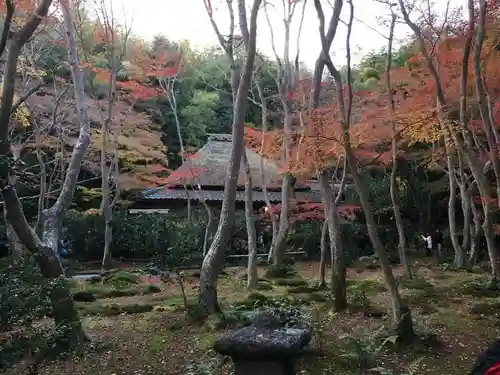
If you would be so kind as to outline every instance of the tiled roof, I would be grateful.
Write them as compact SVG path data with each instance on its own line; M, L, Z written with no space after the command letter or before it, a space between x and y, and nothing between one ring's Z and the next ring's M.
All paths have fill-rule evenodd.
M140 199L143 200L187 200L187 196L186 191L182 188L155 188L143 192ZM295 194L297 201L308 202L320 202L321 200L320 192L316 190L312 190L307 192L296 192ZM202 194L203 198L208 201L222 201L224 192L223 190L204 190L199 194ZM264 193L259 191L252 191L252 197L254 202L264 202ZM271 202L275 203L281 201L281 192L268 192L268 195ZM236 194L236 201L245 201L245 192L239 189ZM194 191L190 190L189 195L191 199L198 199L197 195Z

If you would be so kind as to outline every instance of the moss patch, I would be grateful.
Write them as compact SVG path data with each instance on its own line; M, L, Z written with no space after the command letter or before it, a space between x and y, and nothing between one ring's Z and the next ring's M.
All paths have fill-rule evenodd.
M434 288L434 285L428 281L422 278L416 277L411 279L400 277L398 277L397 280L399 286L408 289L430 289Z
M88 304L84 305L79 305L78 308L80 312L83 316L114 316L122 314L137 314L142 313L149 312L153 310L154 306L153 304L132 304L128 305L108 304L107 305L101 304Z
M299 287L303 287L308 286L308 282L306 280L299 278L294 278L288 279L284 278L286 279L278 279L274 280L274 283L279 286Z

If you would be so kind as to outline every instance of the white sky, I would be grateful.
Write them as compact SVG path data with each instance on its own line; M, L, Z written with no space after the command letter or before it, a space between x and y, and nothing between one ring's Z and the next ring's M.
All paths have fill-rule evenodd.
M194 48L201 48L218 43L210 23L202 0L107 0L112 2L115 9L115 15L122 14L122 7L127 19L132 19L133 34L149 39L158 34L162 34L172 40L188 39ZM360 57L373 50L378 50L387 44L387 40L373 29L387 35L387 26L381 25L381 17L387 18L387 8L373 0L354 0L355 12L355 19L351 39L351 47L354 63L359 61ZM312 67L321 49L318 34L318 21L312 0L308 0L306 8L300 43L300 60L305 62L308 67ZM273 27L278 54L282 55L284 38L281 18L282 6L282 0L268 0L269 4L275 4L275 9L268 6L269 13ZM270 32L265 14L262 9L259 16L257 45L259 50L268 55L273 56ZM331 50L334 61L340 65L345 65L345 48L346 26L341 24ZM227 34L228 26L226 4L225 0L212 0L216 19L223 34ZM296 8L292 30L292 60L295 56L297 35L302 6ZM396 37L402 39L408 35L408 28L399 24L396 28ZM327 22L332 9L326 1L322 1L326 15ZM348 21L348 5L344 4L343 20ZM247 5L251 6L252 0L247 0ZM456 5L461 0L452 0ZM438 3L442 4L446 1L442 0Z

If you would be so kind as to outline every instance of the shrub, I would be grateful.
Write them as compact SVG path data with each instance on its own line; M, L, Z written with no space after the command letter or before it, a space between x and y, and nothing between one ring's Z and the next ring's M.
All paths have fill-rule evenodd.
M9 330L15 327L26 327L31 325L31 323L47 315L50 315L51 309L49 298L50 288L50 283L40 273L37 264L31 256L24 257L8 257L0 259L0 330Z
M127 271L121 270L117 270L119 271L114 271L106 275L103 280L103 284L112 286L118 289L122 288L126 288L140 283L140 277L137 275Z
M96 298L92 292L86 291L79 291L75 293L74 292L73 297L74 301L81 302L93 302L97 299Z
M273 279L280 278L289 278L293 277L297 275L297 272L292 265L286 264L278 264L276 265L270 265L267 269L265 273L265 277L268 278L275 278Z

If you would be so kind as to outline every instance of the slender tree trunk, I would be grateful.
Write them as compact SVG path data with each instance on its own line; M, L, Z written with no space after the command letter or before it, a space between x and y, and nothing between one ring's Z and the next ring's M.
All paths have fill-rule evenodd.
M113 210L107 203L104 208L103 212L105 223L104 249L103 254L102 264L101 266L102 272L111 269L112 265L112 260L111 247L113 235L112 230Z
M459 268L463 268L465 261L465 255L461 246L459 242L456 224L456 206L457 182L450 156L447 156L447 160L449 173L449 189L450 187L448 206L448 220L449 224L450 236L454 250L454 266Z
M371 204L367 190L360 177L357 170L357 159L347 143L346 152L352 177L360 198L362 208L365 215L369 237L379 260L387 287L391 296L392 309L393 313L393 320L397 326L398 336L405 342L410 342L414 340L415 336L411 314L409 309L403 302L387 256L386 252L378 234L376 223L374 218Z
M352 94L350 55L350 36L354 15L354 6L352 2L349 2L350 10L346 46L347 52L348 102L346 107L344 96L342 79L340 73L335 67L329 56L325 56L327 68L334 79L336 84L336 97L341 117L342 135L342 140L350 172L360 199L361 206L364 212L369 236L379 260L386 284L390 293L392 305L393 317L399 339L406 343L413 342L415 338L415 332L413 326L413 322L409 308L403 302L384 247L379 236L367 188L363 183L360 176L357 163L357 159L351 146L349 130L351 118ZM324 17L319 0L315 0L315 4L320 21L320 30L324 28ZM334 7L333 16L339 18L342 5L342 1L338 1L339 5ZM323 54L326 55L325 51L324 34L322 40Z
M272 255L274 264L281 264L283 261L285 252L289 229L289 204L292 187L291 186L291 176L287 173L283 174L281 193L281 206L278 232L276 237L276 241L273 241L275 245Z
M481 64L480 60L485 36L485 25L487 8L486 4L486 0L479 0L479 14L476 31L476 40L472 63L475 81L476 97L483 126L488 144L490 159L492 163L496 181L496 190L498 206L500 207L500 161L498 157L498 147L494 131L494 125L491 121L490 113L488 103L488 98L481 71Z
M326 284L326 272L327 250L327 242L328 226L326 217L322 225L321 239L320 243L321 255L319 269L319 285L323 288Z
M392 49L395 23L396 21L396 14L392 12L388 49L388 54L386 70L386 84L387 88L389 105L391 113L391 118L392 140L391 144L392 158L392 169L390 179L390 193L398 236L399 241L398 248L399 258L404 270L405 277L409 278L413 277L411 269L406 255L407 251L405 231L399 203L397 195L397 183L396 179L397 175L397 146L398 136L395 119L395 105L394 101L391 81Z
M481 229L481 224L479 212L476 207L473 201L471 195L470 200L470 205L472 213L474 225L470 229L471 233L470 234L470 243L469 260L471 265L475 265L478 257L479 245L479 237Z
M271 243L268 254L268 262L272 261L277 238L278 228L278 221L273 211L268 192L267 187L267 179L265 175L264 160L263 156L260 159L260 176L261 186L269 217L271 223L272 233ZM262 108L262 130L261 155L264 149L264 135L268 130L268 119L267 100L265 99L264 92L260 84L257 82L256 87L257 85L258 92L261 99Z
M462 247L462 252L466 252L469 246L471 221L472 218L470 205L471 203L466 184L467 184L467 179L465 173L465 168L463 160L463 153L458 153L459 170L458 171L459 175L457 180L459 187L463 217L464 226L463 227Z
M256 234L254 215L253 210L252 187L252 179L250 167L246 153L245 151L243 155L243 160L245 172L245 212L248 243L248 257L247 280L247 288L250 290L256 289L258 283L257 264L257 257Z
M224 248L227 241L228 231L233 219L235 200L242 155L244 151L244 124L247 105L247 97L252 77L256 48L257 15L262 0L254 0L252 7L250 21L250 29L247 25L245 5L244 0L239 0L238 5L241 31L243 36L247 53L245 64L240 81L233 111L232 147L230 159L226 176L224 194L219 223L217 230L209 250L204 259L201 269L199 293L199 304L205 314L221 311L218 303L216 286L218 275L223 266L224 256Z
M330 184L330 180L327 172L322 172L319 176L319 180L323 202L330 241L331 265L331 288L334 299L334 307L335 311L341 311L347 308L347 293L346 268L344 260L344 250L340 239L339 216L336 203L333 200L333 191Z

